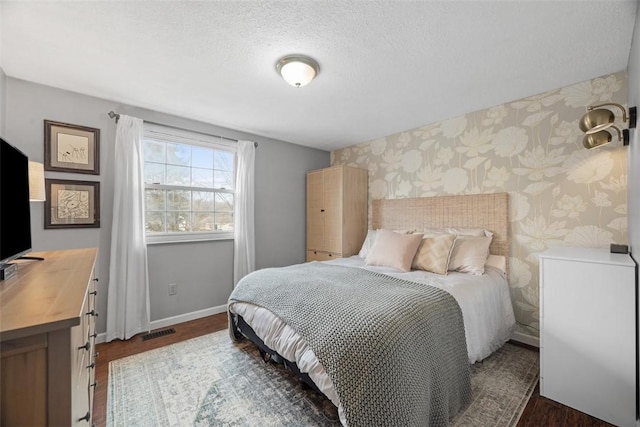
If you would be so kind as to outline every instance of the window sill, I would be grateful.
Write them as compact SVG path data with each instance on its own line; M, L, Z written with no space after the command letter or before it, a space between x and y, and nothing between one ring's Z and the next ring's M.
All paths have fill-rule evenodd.
M218 233L179 233L173 234L151 235L147 235L147 245L182 243L204 242L209 241L230 240L234 239L234 232L220 232Z

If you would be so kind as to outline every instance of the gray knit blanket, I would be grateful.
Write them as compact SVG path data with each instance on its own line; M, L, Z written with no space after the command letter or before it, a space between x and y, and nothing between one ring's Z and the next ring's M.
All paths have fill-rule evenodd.
M403 280L357 268L313 262L286 267L262 269L245 276L237 285L228 302L246 302L268 309L293 328L310 346L332 381L344 410L349 427L398 426L447 426L451 418L467 405L471 398L471 381L462 313L455 299L448 293L433 286Z

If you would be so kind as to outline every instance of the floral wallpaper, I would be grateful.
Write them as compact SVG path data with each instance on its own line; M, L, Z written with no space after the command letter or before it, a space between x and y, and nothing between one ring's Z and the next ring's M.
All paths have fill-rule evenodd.
M345 164L369 170L369 199L420 197L439 195L509 192L511 212L510 290L521 333L537 337L539 329L538 255L550 246L559 245L593 247L607 247L611 242L627 244L627 148L616 142L594 150L584 150L578 122L588 106L606 102L626 103L626 73L621 72L541 94L335 151L331 153L331 165Z

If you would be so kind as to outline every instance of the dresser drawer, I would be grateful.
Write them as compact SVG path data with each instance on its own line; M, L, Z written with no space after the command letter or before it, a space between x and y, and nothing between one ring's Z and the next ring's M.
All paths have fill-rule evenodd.
M307 250L307 262L312 261L325 261L334 259L341 258L341 253L323 251L319 251Z

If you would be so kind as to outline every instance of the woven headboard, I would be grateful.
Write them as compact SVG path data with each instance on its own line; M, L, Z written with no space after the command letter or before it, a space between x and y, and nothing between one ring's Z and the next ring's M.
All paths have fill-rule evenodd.
M506 256L508 267L510 242L509 223L509 202L508 193L495 193L491 194L482 194L393 199L372 200L372 229L380 228L401 230L421 230L426 227L433 228L449 227L484 228L494 233L490 249L490 254Z

